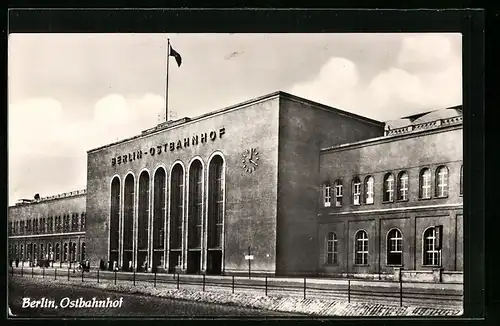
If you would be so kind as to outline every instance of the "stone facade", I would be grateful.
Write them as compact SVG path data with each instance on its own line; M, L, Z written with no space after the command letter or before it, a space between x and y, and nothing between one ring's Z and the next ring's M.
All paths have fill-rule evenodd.
M9 208L9 221L60 214L87 213L86 228L67 234L11 235L9 245L20 245L19 241L43 239L64 244L69 241L86 244L86 255L94 267L111 261L117 268L192 273L236 274L249 272L274 275L356 275L369 277L402 278L418 275L450 275L463 270L462 117L455 117L384 131L385 124L281 92L277 92L192 119L186 118L161 124L134 137L88 151L87 170L87 193L51 199ZM422 168L430 169L429 198L421 198ZM365 201L367 176L373 177L373 204ZM338 179L343 186L342 206L335 206L335 183ZM439 168L446 166L446 196L437 196L437 188L444 192ZM392 199L386 200L388 172L393 174ZM400 198L399 176L406 173L404 198ZM430 240L442 245L430 254ZM329 187L329 205L325 205L325 187ZM353 186L356 176L360 181L355 192ZM360 229L365 232L366 238L358 239ZM179 244L175 242L177 231L180 235ZM400 261L393 263L395 252Z
M376 139L333 147L321 151L320 165L321 183L332 186L332 204L325 208L323 191L319 195L318 230L321 241L318 263L321 273L326 275L349 274L392 274L395 269L414 270L429 270L442 268L447 271L463 271L463 217L462 176L463 171L462 146L462 127L461 118L448 125L430 124L428 128L408 130L404 133L395 133ZM441 238L442 248L438 250L439 261L435 264L426 263L423 256L426 248L424 233L429 227L442 226ZM387 258L390 249L389 230L398 229L401 234L402 256L401 263L391 265ZM355 235L358 230L365 230L368 236L368 262L361 264L355 264L356 242ZM334 232L337 240L338 252L337 262L328 264L326 255L327 247L327 237L329 232ZM438 194L438 168L443 166L447 168L447 192L443 197ZM430 188L428 198L422 198L422 180L421 173L425 167L430 170ZM333 188L336 180L340 180L343 186L342 207L336 207L333 202L335 192ZM397 198L398 188L398 178L404 171L407 177L406 198ZM368 185L364 182L370 175L374 181L373 193L374 203L367 203L364 197ZM389 201L383 194L388 190L386 178L390 172L393 176L393 199ZM360 182L360 203L355 206L353 184L357 177Z
M87 249L85 233L86 227L86 190L72 192L39 199L9 207L9 258L14 261L19 260L27 265L36 265L39 260L48 260L50 264L58 266L67 265L71 263L78 263L87 258Z

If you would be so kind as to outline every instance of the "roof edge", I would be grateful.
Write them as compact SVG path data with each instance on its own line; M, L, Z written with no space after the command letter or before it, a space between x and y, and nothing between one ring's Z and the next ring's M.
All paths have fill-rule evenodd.
M451 130L463 128L463 124L461 122L453 124L446 125L442 125L436 128L430 129L422 129L416 130L412 132L396 134L386 135L378 137L362 140L354 142L341 144L323 148L320 149L320 155L325 153L346 150L354 148L365 145L375 145L378 143L400 139L404 139L412 137L416 135L430 134Z
M279 95L285 98L298 102L302 102L328 111L359 120L380 126L380 127L384 127L385 123L380 121L369 118L353 113L343 110L314 101L301 97L286 92L278 91Z
M266 100L272 99L281 95L284 92L278 91L271 93L261 96L220 109L209 112L189 119L183 123L176 124L172 125L166 125L162 127L158 128L158 125L155 127L153 127L140 134L98 147L93 149L87 150L87 153L91 153L109 147L123 143L132 140L145 136L150 135L157 132L172 129L181 126L188 123L192 123L204 118L206 118L227 111L241 107L247 106L254 103L259 102ZM159 125L164 124L164 122ZM179 119L180 120L186 117Z

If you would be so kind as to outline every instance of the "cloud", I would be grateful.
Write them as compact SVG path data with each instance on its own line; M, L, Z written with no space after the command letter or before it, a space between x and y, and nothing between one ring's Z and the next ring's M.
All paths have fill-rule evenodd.
M378 72L371 80L363 81L359 76L357 65L353 62L345 58L334 57L329 59L314 79L291 87L290 92L294 94L348 111L381 120L397 119L403 114L442 108L462 104L462 80L461 57L459 53L454 53L448 39L442 36L428 35L421 36L410 36L403 39L401 47L394 65Z
M164 97L153 94L146 94L142 96L126 97L119 94L110 94L96 101L91 119L84 120L65 114L68 110L62 107L61 103L52 98L41 98L16 102L9 105L9 204L13 204L18 198L31 198L35 192L43 196L86 187L86 152L91 149L128 137L138 134L143 130L156 125L164 115Z
M417 36L408 36L403 39L401 50L399 53L397 63L401 66L410 69L413 67L418 67L422 69L426 67L434 70L438 70L442 67L446 67L446 61L453 57L454 55L451 42L447 37L440 35L433 34L423 35L421 34Z

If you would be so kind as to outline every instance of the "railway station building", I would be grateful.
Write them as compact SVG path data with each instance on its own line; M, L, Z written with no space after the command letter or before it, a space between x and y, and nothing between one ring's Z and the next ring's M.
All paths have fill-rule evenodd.
M164 122L133 137L87 151L87 192L79 197L80 210L86 213L86 224L80 242L85 239L85 255L95 267L102 261L124 270L219 274L247 274L250 256L252 273L271 275L373 276L392 275L400 269L433 276L437 270L460 274L463 267L463 212L462 115L461 107L441 109L385 123L340 110L282 92L277 92L197 117ZM71 212L60 206L53 206L57 213L43 207L42 202L9 207L9 220L13 222ZM12 234L9 243L17 243L16 234Z

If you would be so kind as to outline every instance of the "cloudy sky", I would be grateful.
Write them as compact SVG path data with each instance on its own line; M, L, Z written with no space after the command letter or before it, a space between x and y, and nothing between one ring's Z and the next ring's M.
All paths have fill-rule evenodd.
M170 37L172 46L184 59L181 67L170 61L169 110L178 118L186 116L192 117L279 90L382 121L390 120L413 113L462 104L461 34L453 34L10 34L8 46L8 71L9 205L21 198L32 198L35 193L45 196L86 188L86 151L113 141L136 134L164 120L164 105L166 62L166 38Z

